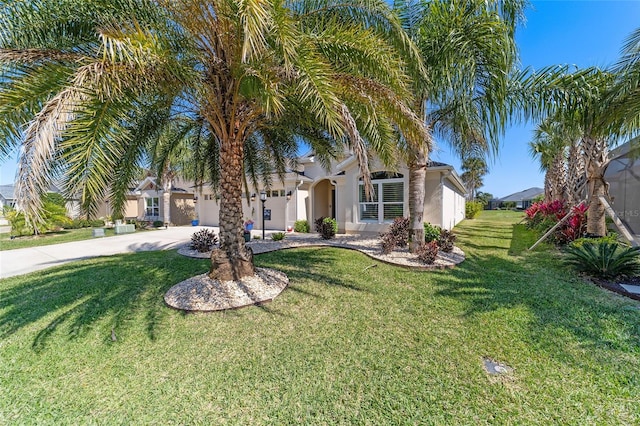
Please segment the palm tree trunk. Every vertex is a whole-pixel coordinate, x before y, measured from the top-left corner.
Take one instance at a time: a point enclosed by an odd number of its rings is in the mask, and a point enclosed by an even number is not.
[[[555,156],[553,160],[550,168],[547,172],[547,176],[550,176],[551,196],[551,201],[555,200],[566,201],[566,163],[564,151],[562,151]]]
[[[550,169],[545,172],[544,183],[544,192],[545,202],[551,202],[553,199],[552,182],[551,173]]]
[[[219,224],[220,228],[220,248],[213,251],[211,257],[212,262],[209,277],[221,281],[239,280],[243,277],[255,275],[252,250],[245,246],[242,225],[243,215],[242,206],[243,170],[243,148],[244,142],[238,132],[230,132],[229,139],[221,141],[220,156],[220,188],[221,194]]]
[[[425,239],[423,222],[424,210],[425,188],[426,171],[427,155],[426,150],[423,148],[416,151],[415,156],[409,165],[409,215],[410,219],[409,242],[409,248],[411,253],[415,252],[419,245],[423,243]]]
[[[573,142],[569,150],[567,165],[567,199],[569,205],[575,205],[584,199],[585,170],[584,159],[581,154],[580,148],[580,144]]]
[[[587,174],[588,190],[589,208],[587,214],[587,234],[602,236],[606,235],[605,209],[598,197],[606,195],[607,191],[607,185],[604,179],[604,173],[609,162],[609,153],[607,141],[603,138],[584,137],[582,141],[583,149],[583,154],[585,157],[585,166]]]

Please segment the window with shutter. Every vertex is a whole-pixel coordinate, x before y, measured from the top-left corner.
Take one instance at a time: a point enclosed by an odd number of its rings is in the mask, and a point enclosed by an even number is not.
[[[367,199],[365,194],[364,185],[361,178],[359,185],[359,218],[360,222],[381,223],[392,222],[395,218],[404,216],[404,180],[402,174],[386,172],[376,172],[371,175],[374,192],[371,200]]]

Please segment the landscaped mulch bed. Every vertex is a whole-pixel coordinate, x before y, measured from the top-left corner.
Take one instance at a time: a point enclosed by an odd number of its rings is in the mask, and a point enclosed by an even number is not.
[[[619,278],[613,281],[609,280],[595,278],[591,278],[590,281],[599,286],[606,289],[622,295],[635,300],[640,300],[640,294],[628,292],[621,284],[630,285],[640,286],[640,276],[635,276],[633,277],[623,278]]]

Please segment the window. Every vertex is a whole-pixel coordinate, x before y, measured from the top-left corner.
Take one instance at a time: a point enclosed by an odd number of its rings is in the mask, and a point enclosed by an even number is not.
[[[145,205],[146,203],[145,215],[149,217],[159,217],[159,198],[155,197],[156,198],[148,198],[144,199],[146,200]]]
[[[392,222],[396,217],[404,217],[404,180],[402,174],[386,172],[376,172],[371,175],[373,187],[372,200],[367,199],[365,193],[364,185],[361,178],[359,185],[359,221],[364,222],[381,223]]]

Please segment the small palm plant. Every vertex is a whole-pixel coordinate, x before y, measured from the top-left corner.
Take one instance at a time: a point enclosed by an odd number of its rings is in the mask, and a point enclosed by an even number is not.
[[[640,251],[636,248],[623,246],[616,242],[598,241],[600,242],[586,242],[581,245],[571,245],[567,247],[566,251],[569,256],[567,262],[580,271],[592,276],[607,278],[613,278],[622,275],[633,275],[640,272]]]

